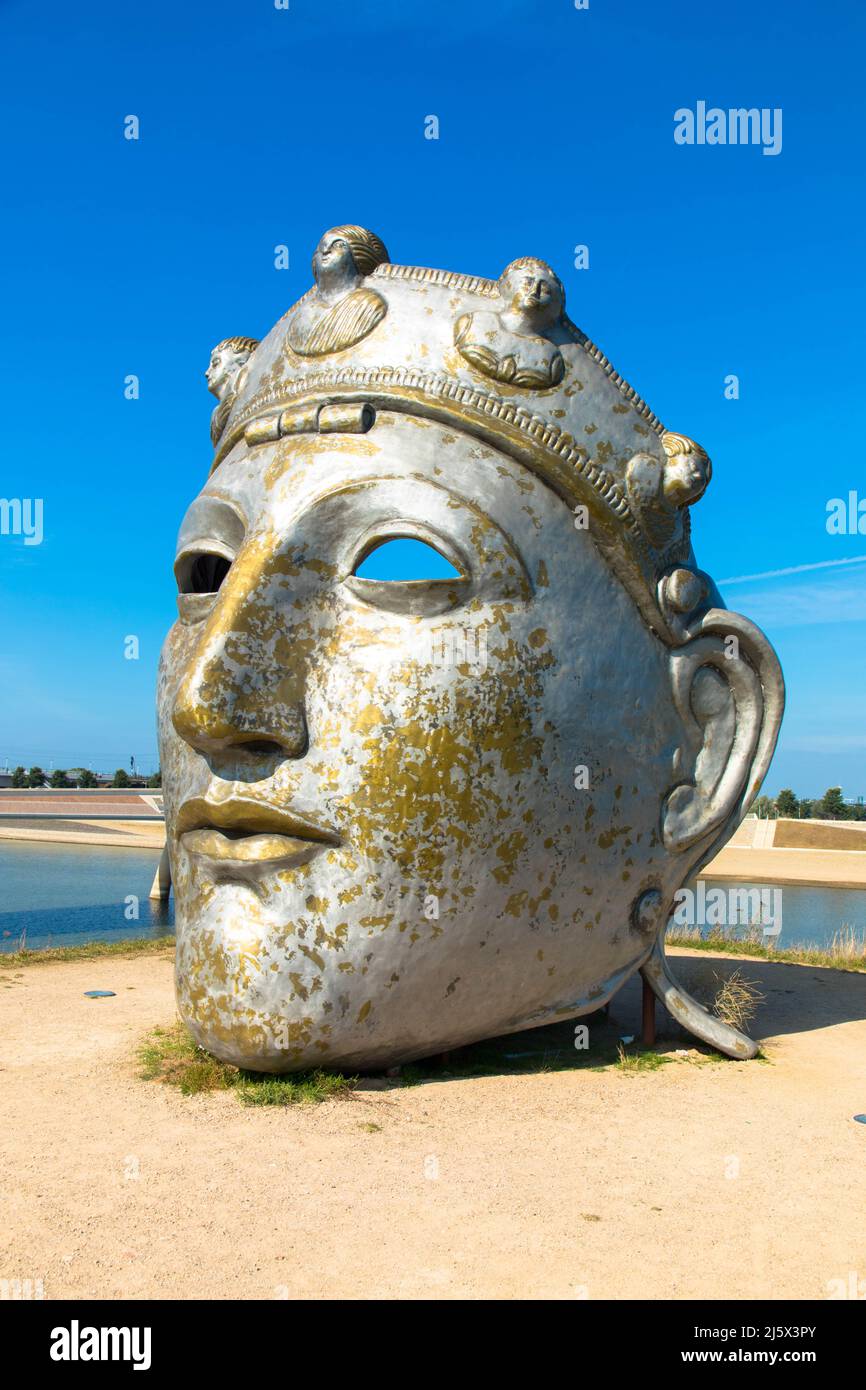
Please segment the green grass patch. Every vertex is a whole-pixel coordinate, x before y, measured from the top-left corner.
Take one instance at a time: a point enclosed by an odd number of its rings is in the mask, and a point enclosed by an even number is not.
[[[256,1106],[270,1105],[317,1104],[330,1099],[345,1097],[354,1090],[358,1080],[338,1073],[317,1070],[309,1073],[297,1073],[278,1076],[242,1071],[236,1084],[239,1096],[244,1104]]]
[[[155,1028],[138,1053],[141,1080],[158,1080],[177,1086],[184,1095],[226,1089],[232,1084],[231,1072],[238,1069],[229,1068],[196,1046],[192,1038],[179,1023],[169,1028]]]
[[[626,1074],[632,1074],[655,1071],[668,1064],[672,1063],[674,1059],[652,1049],[642,1049],[629,1053],[621,1042],[618,1048],[617,1068]]]
[[[248,1071],[220,1061],[198,1046],[182,1024],[178,1022],[169,1028],[155,1028],[139,1049],[140,1077],[144,1080],[155,1080],[177,1087],[184,1096],[224,1090],[234,1090],[242,1104],[253,1106],[315,1104],[334,1098],[350,1096],[357,1083],[357,1078],[322,1070],[278,1075]]]
[[[141,955],[173,956],[175,947],[175,938],[170,936],[155,938],[134,938],[129,940],[108,942],[100,941],[64,947],[30,950],[0,951],[0,969],[53,962],[95,960],[107,957],[129,957]]]

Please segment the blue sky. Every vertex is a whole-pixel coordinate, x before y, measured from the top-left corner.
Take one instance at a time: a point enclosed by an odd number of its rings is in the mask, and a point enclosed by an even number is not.
[[[854,3],[604,3],[577,12],[572,0],[485,0],[481,3],[291,0],[287,12],[267,3],[6,4],[0,4],[5,213],[2,220],[4,445],[0,496],[44,498],[44,543],[0,535],[0,762],[113,767],[156,760],[152,690],[159,647],[174,614],[173,547],[179,520],[208,471],[210,398],[202,378],[212,344],[229,333],[261,336],[309,284],[309,257],[321,231],[341,221],[361,222],[382,234],[394,260],[494,275],[517,254],[548,258],[566,281],[569,312],[669,426],[698,438],[714,458],[714,482],[693,518],[698,562],[720,580],[797,570],[722,587],[727,602],[762,624],[779,651],[789,687],[788,713],[767,790],[789,785],[808,795],[840,782],[847,795],[866,794],[866,564],[796,569],[866,555],[866,535],[827,535],[826,501],[866,487],[858,425],[863,367],[862,7]],[[674,112],[702,100],[709,106],[782,108],[782,153],[766,157],[759,146],[675,145]],[[572,269],[575,244],[590,246],[590,270]],[[140,140],[122,138],[126,115],[140,117]],[[439,116],[440,140],[424,140],[424,116]],[[124,377],[140,377],[140,400],[124,400]],[[290,270],[274,269],[275,245],[290,247]],[[140,660],[124,660],[126,635],[139,636]],[[739,376],[740,399],[724,399],[727,375]]]

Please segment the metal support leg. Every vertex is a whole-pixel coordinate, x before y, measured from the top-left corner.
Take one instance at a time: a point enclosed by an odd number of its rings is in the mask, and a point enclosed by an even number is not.
[[[655,994],[652,986],[645,977],[642,977],[642,1045],[646,1048],[651,1048],[655,1046],[656,1039]]]
[[[758,1043],[709,1012],[682,988],[674,978],[666,959],[662,939],[657,939],[652,953],[641,969],[645,990],[647,983],[672,1016],[691,1033],[722,1053],[739,1060],[751,1059],[757,1055]]]

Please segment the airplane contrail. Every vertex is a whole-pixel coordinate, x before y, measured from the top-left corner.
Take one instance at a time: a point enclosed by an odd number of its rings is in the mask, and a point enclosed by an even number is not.
[[[717,581],[718,586],[730,585],[753,581],[786,576],[824,568],[866,563],[866,554],[864,556],[810,563],[759,573],[729,578]]]

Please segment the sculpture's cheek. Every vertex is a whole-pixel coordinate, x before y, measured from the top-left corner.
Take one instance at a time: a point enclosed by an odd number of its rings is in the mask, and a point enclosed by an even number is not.
[[[297,797],[303,774],[343,836],[343,844],[257,885],[208,883],[187,863],[176,883],[179,912],[178,988],[181,1011],[198,1039],[227,1059],[265,1068],[407,1055],[431,1037],[447,1044],[452,1015],[475,1020],[479,1034],[508,1026],[528,1012],[600,996],[611,971],[632,963],[641,946],[627,939],[611,951],[609,936],[626,919],[633,888],[622,883],[620,862],[638,840],[612,783],[578,794],[572,777],[577,730],[604,739],[604,727],[585,729],[588,711],[579,709],[574,653],[555,651],[527,613],[525,631],[488,638],[482,661],[384,661],[372,651],[364,619],[352,620],[356,657],[366,649],[366,662],[333,659],[315,667],[306,696],[313,744],[305,761],[285,774],[295,780],[287,804]],[[348,651],[345,630],[333,634],[342,655]],[[598,830],[615,822],[602,845]]]
[[[350,727],[359,767],[358,789],[345,805],[353,840],[364,854],[380,858],[387,842],[393,861],[440,883],[467,850],[490,863],[499,857],[512,863],[510,827],[539,795],[538,780],[544,778],[542,739],[538,731],[539,698],[529,673],[510,666],[489,668],[478,676],[464,679],[457,670],[439,671],[407,683],[383,684],[368,703],[354,709]]]

